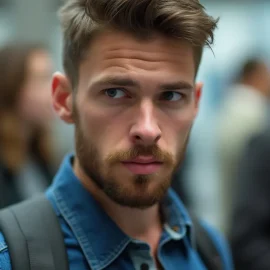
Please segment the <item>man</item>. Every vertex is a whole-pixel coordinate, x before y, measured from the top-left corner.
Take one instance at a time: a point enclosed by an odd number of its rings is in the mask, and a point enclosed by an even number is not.
[[[70,269],[169,269],[206,269],[193,245],[193,237],[191,221],[187,212],[173,191],[169,190],[172,175],[182,160],[192,125],[197,112],[202,89],[202,85],[194,82],[201,58],[203,46],[212,42],[216,21],[207,15],[197,0],[139,0],[75,0],[67,2],[60,12],[64,34],[64,64],[66,75],[58,73],[54,75],[52,86],[53,106],[63,122],[76,124],[76,155],[66,157],[47,194],[59,218],[64,236]],[[220,236],[212,229],[205,225],[222,258],[224,269],[231,269],[231,264],[226,245]],[[10,264],[4,264],[4,259],[9,262],[7,245],[1,236],[0,245],[1,249],[0,266],[5,270],[10,269]]]
[[[236,172],[244,149],[249,140],[256,134],[260,133],[267,123],[268,103],[270,92],[270,74],[269,69],[263,60],[254,58],[246,61],[243,66],[239,78],[239,82],[233,87],[229,91],[220,115],[218,133],[218,149],[220,160],[220,164],[223,196],[222,205],[224,221],[222,222],[223,226],[222,230],[227,234],[229,220],[230,220],[232,208],[232,196],[235,186]]]

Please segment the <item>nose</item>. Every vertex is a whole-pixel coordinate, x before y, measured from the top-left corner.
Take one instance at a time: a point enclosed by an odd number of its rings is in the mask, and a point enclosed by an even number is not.
[[[150,101],[148,102],[144,102],[140,107],[138,113],[136,110],[135,118],[135,122],[132,127],[130,131],[131,140],[132,140],[134,144],[145,146],[150,146],[155,144],[160,140],[161,136],[161,131],[158,125],[154,115],[154,108]]]

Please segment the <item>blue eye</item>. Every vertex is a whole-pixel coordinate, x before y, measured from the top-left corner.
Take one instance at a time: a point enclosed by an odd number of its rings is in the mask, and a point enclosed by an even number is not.
[[[178,92],[170,91],[166,91],[168,92],[164,92],[162,95],[162,99],[169,101],[178,101],[182,99],[183,98],[183,94],[182,94]]]
[[[105,92],[107,96],[114,99],[118,99],[123,97],[126,96],[125,92],[123,90],[115,88],[111,88],[113,89],[107,89]]]

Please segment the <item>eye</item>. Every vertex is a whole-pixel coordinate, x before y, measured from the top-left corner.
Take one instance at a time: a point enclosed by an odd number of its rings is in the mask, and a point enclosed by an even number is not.
[[[124,92],[125,91],[117,88],[113,88],[105,90],[105,94],[109,97],[114,99],[118,99],[122,98],[126,96],[126,93]]]
[[[183,94],[182,94],[178,92],[172,91],[168,91],[163,93],[162,94],[162,99],[168,101],[178,101],[182,99],[183,98]]]

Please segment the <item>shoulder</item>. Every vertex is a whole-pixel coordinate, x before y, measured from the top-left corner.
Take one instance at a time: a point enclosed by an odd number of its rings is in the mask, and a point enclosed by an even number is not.
[[[11,270],[11,266],[9,254],[7,245],[4,238],[3,234],[0,231],[0,269],[3,270]]]
[[[234,269],[233,266],[232,257],[228,243],[223,235],[217,230],[204,221],[200,221],[200,222],[202,226],[207,232],[212,240],[218,251],[221,256],[222,261],[224,266],[224,270],[230,270]]]

